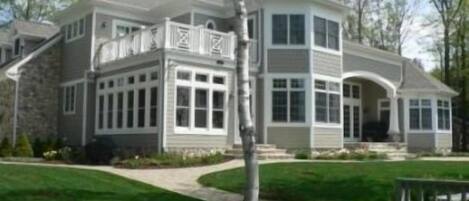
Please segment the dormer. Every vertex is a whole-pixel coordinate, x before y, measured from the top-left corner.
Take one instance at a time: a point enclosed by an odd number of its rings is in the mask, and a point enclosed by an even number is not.
[[[51,24],[47,24],[41,23],[24,21],[20,20],[14,20],[9,26],[9,31],[10,37],[12,44],[12,48],[11,53],[13,58],[17,57],[21,57],[32,52],[41,42],[50,38],[55,35],[59,31],[58,27]]]

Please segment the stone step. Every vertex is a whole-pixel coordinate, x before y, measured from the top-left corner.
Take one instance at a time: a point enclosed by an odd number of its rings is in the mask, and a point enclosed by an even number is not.
[[[257,144],[256,146],[258,150],[261,149],[275,149],[277,148],[276,145],[268,144]],[[234,144],[236,145],[233,145],[233,149],[242,149],[242,145],[238,144]]]
[[[284,149],[258,149],[256,150],[258,154],[269,154],[282,153],[286,153],[286,150]],[[241,149],[229,149],[231,150],[226,150],[226,154],[243,154],[243,150]]]
[[[262,144],[258,144],[260,145],[256,145],[258,157],[259,160],[270,160],[293,159],[295,155],[289,154],[288,154],[286,149],[280,149],[275,146],[276,145]],[[240,159],[243,158],[243,154],[242,145],[233,145],[233,149],[226,150],[225,155]]]
[[[258,159],[261,160],[275,160],[290,159],[294,159],[294,155],[289,154],[285,153],[278,153],[274,154],[258,154]],[[233,154],[235,155],[228,154],[224,154],[227,156],[232,157],[238,159],[242,159],[243,157],[243,155]]]

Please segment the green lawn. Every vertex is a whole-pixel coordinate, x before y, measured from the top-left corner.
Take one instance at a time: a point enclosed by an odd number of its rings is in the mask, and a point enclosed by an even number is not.
[[[102,172],[85,170],[29,166],[11,165],[0,165],[0,200],[5,201],[169,201],[197,201],[194,199],[189,198],[144,184]]]
[[[261,197],[272,200],[291,201],[389,201],[393,199],[395,177],[434,178],[457,179],[469,179],[469,163],[459,162],[434,162],[412,161],[410,162],[375,162],[353,163],[299,163],[262,165],[260,169],[261,181]],[[202,176],[198,181],[204,185],[210,186],[233,192],[242,192],[244,176],[243,169],[235,169]]]

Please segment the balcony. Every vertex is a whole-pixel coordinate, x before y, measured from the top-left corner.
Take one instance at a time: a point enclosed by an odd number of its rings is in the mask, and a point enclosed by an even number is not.
[[[123,59],[137,55],[143,54],[160,49],[171,50],[212,57],[216,57],[222,59],[235,60],[236,35],[233,32],[225,33],[207,29],[201,26],[194,26],[173,22],[166,19],[164,22],[134,33],[105,42],[100,48],[99,57],[99,64],[105,64]],[[257,50],[250,54],[257,56]],[[257,48],[257,43],[254,43]]]

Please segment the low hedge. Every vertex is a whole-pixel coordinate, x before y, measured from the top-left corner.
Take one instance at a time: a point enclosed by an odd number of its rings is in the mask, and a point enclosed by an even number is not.
[[[384,160],[388,159],[387,155],[385,154],[369,151],[361,151],[363,150],[354,151],[340,150],[342,151],[338,151],[320,152],[322,153],[317,152],[314,154],[304,152],[300,152],[295,154],[295,159],[306,160],[312,159],[317,160],[356,160],[360,161],[367,160]]]
[[[113,167],[128,169],[152,169],[171,168],[175,168],[190,167],[217,164],[230,160],[232,158],[228,158],[220,153],[210,155],[202,156],[186,156],[179,154],[163,154],[155,155],[148,157],[141,158],[136,155],[134,158],[122,160],[114,159],[112,163]]]

